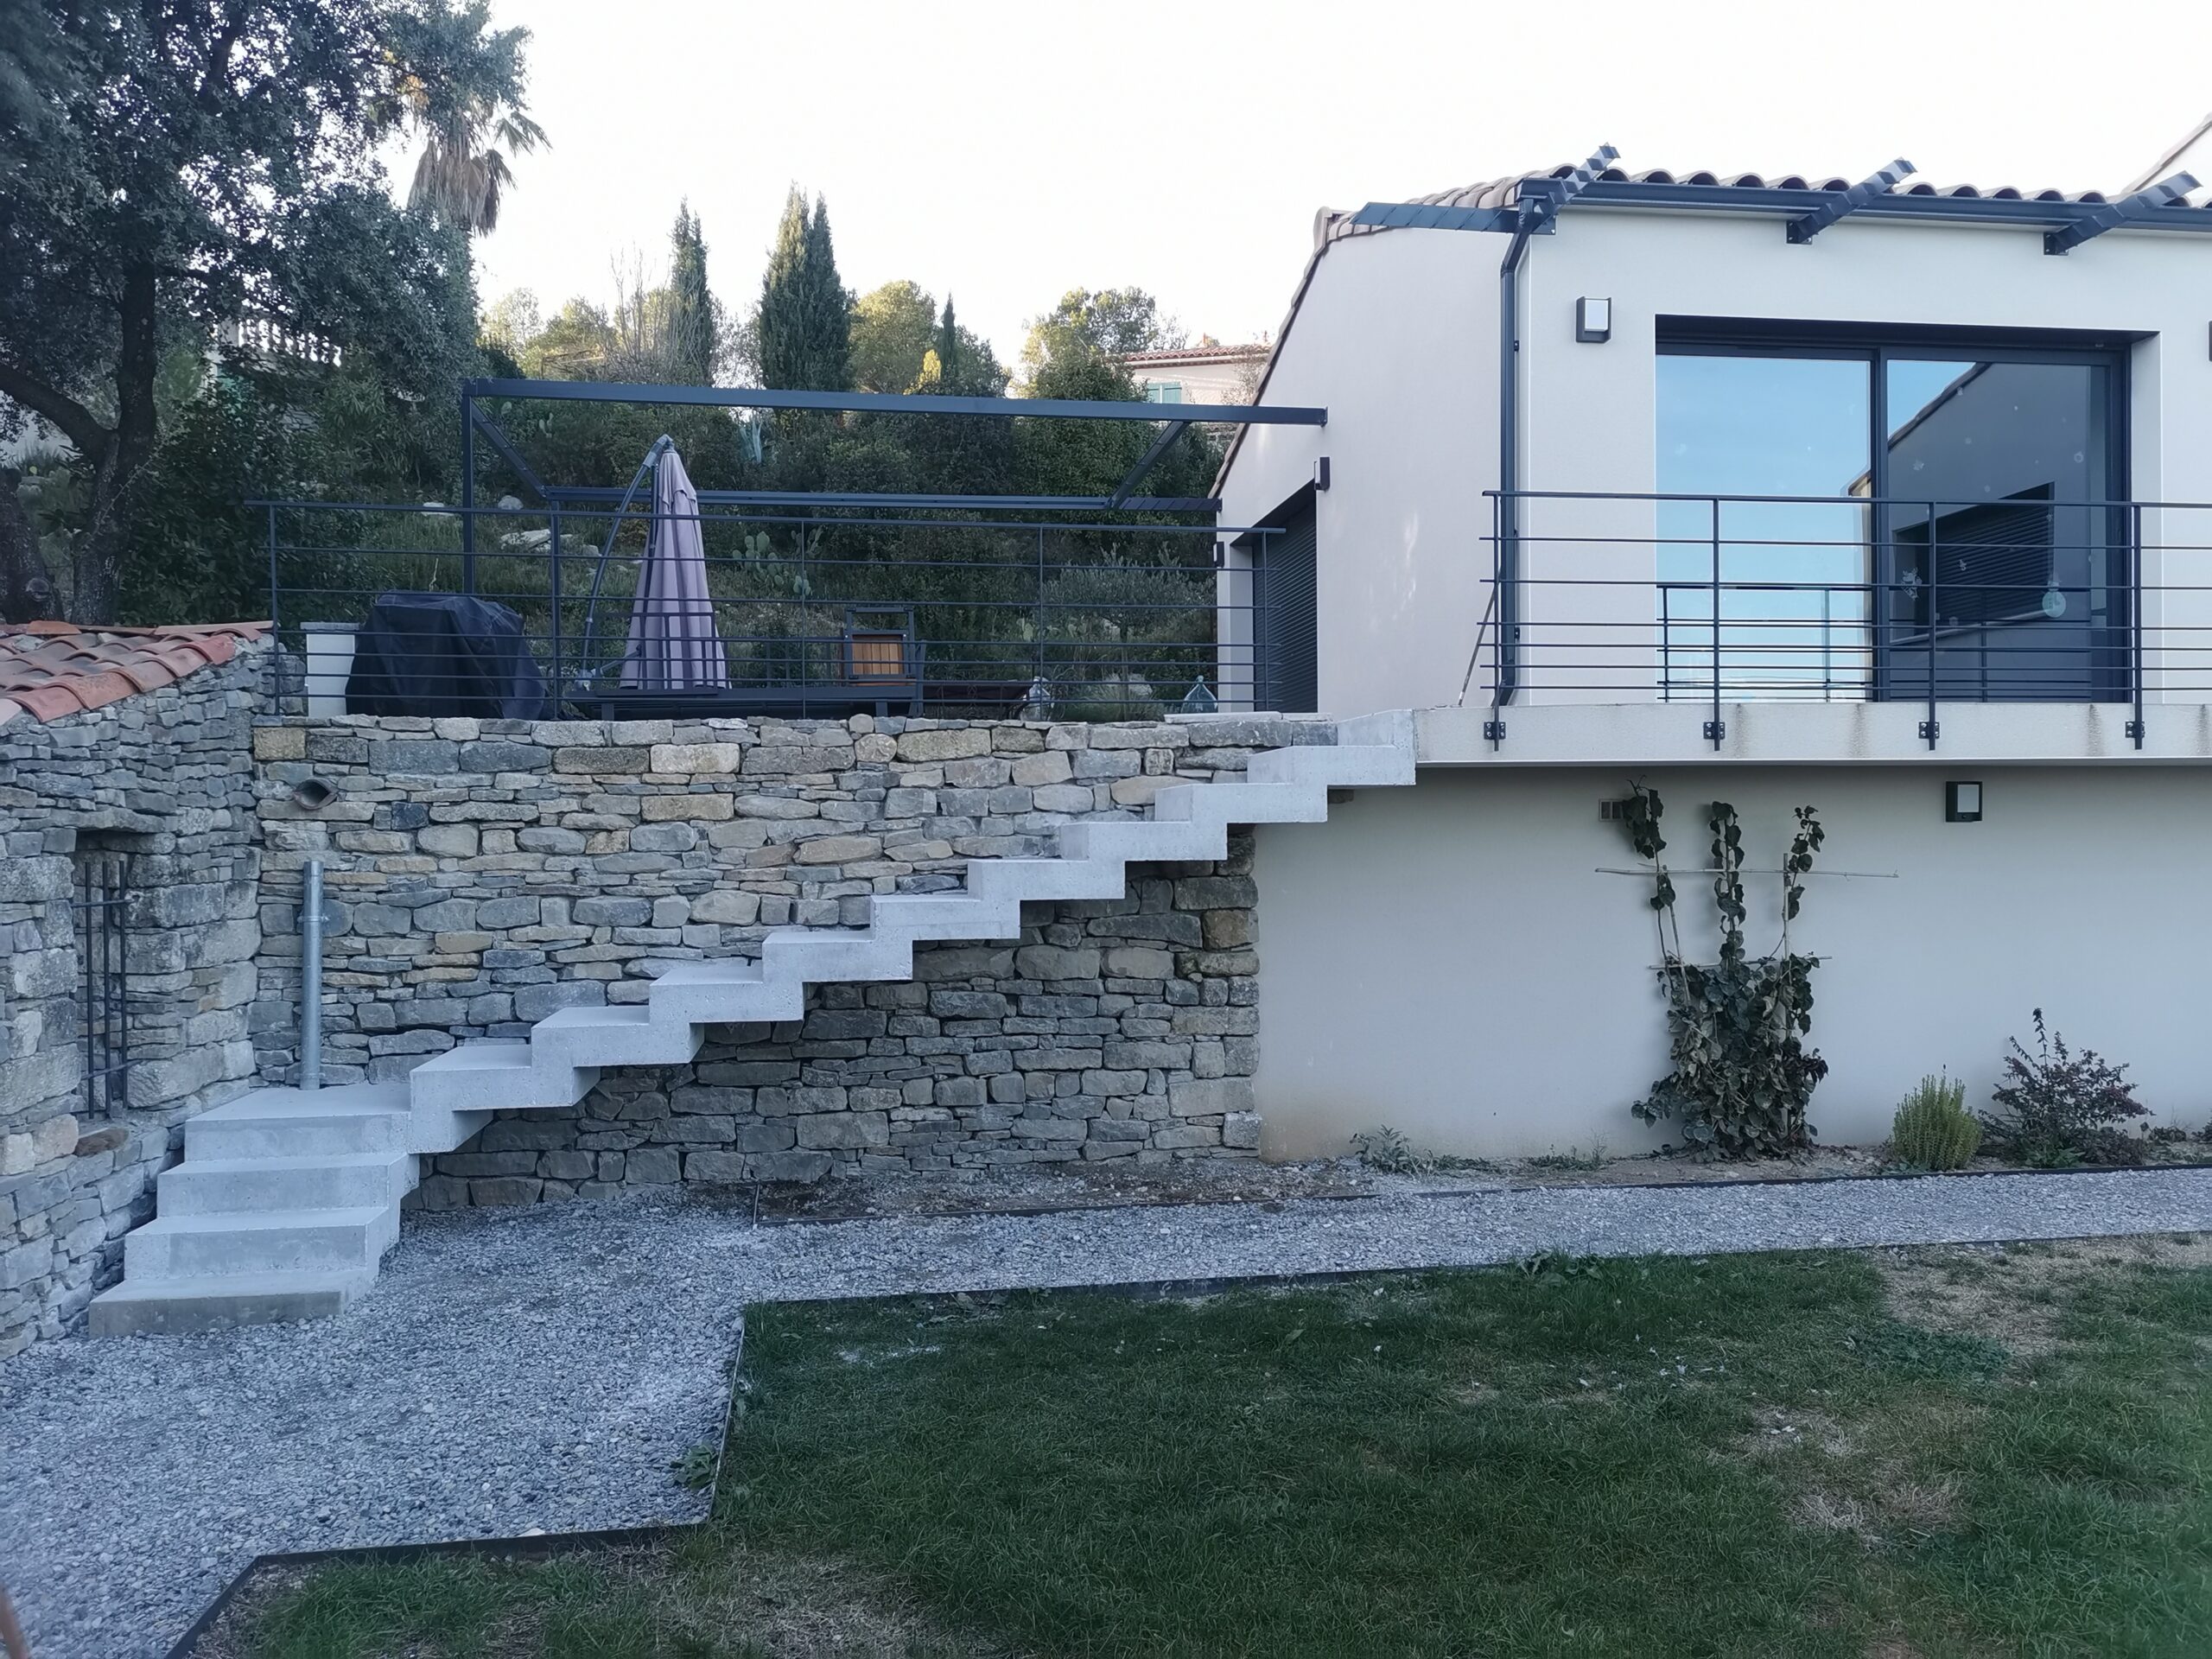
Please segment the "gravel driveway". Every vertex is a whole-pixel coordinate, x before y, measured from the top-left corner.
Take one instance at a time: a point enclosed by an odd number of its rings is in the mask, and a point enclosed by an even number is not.
[[[1966,1242],[2212,1230],[2212,1169],[1690,1188],[1497,1189],[1281,1203],[1195,1205],[1021,1217],[910,1218],[755,1228],[745,1214],[698,1202],[639,1200],[414,1217],[375,1292],[340,1319],[201,1336],[47,1344],[0,1366],[0,1574],[13,1589],[40,1659],[131,1659],[159,1654],[257,1552],[645,1524],[700,1516],[705,1498],[671,1484],[669,1461],[718,1433],[743,1304],[753,1300],[1484,1264],[1542,1251],[1615,1255]]]

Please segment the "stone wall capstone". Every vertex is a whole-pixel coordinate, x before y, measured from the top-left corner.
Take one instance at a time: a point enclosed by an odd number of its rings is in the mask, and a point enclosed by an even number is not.
[[[93,710],[42,722],[19,716],[0,730],[0,938],[6,949],[0,973],[0,1359],[73,1327],[93,1295],[120,1277],[124,1233],[153,1214],[155,1177],[181,1152],[182,1120],[245,1090],[256,1069],[247,1020],[257,987],[259,861],[251,743],[269,647],[248,643],[231,662]],[[86,1104],[78,861],[95,851],[120,860],[126,894],[122,912],[129,1023],[127,1104],[112,1116],[91,1116]]]
[[[254,740],[266,857],[255,1040],[264,1080],[296,1075],[300,872],[311,856],[326,864],[325,1080],[392,1077],[466,1037],[517,1037],[557,1007],[644,1001],[654,973],[677,959],[753,955],[772,927],[861,924],[869,894],[957,888],[970,858],[1049,855],[1054,828],[1079,817],[1140,817],[1163,785],[1239,773],[1258,749],[1335,739],[1325,721],[1229,715],[1113,725],[857,717],[849,720],[537,722],[346,717],[264,723]],[[1121,899],[1027,906],[1021,940],[922,945],[911,982],[812,987],[803,1020],[716,1027],[690,1065],[607,1071],[588,1099],[569,1111],[501,1115],[467,1146],[428,1163],[418,1201],[435,1205],[551,1201],[666,1183],[789,1180],[1040,1162],[1252,1154],[1257,963],[1248,836],[1218,864],[1136,866]]]

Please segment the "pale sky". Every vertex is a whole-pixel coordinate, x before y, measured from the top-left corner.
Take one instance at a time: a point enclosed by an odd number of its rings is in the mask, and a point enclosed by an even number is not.
[[[499,229],[480,245],[482,299],[531,287],[548,315],[571,294],[608,297],[610,256],[635,248],[658,270],[680,197],[702,218],[714,287],[735,308],[749,307],[788,185],[826,194],[843,279],[858,292],[899,276],[918,281],[1013,360],[1029,319],[1070,287],[1143,286],[1191,331],[1238,341],[1277,326],[1307,253],[1315,209],[1354,207],[1579,159],[1609,141],[1629,168],[1865,175],[1901,154],[1935,182],[2117,189],[2212,109],[2212,40],[2202,8],[2133,0],[2057,3],[1482,5],[1235,0],[941,0],[931,6],[861,0],[496,0],[498,20],[531,27],[531,106],[552,146],[522,161]],[[2190,159],[2212,181],[2212,142]]]

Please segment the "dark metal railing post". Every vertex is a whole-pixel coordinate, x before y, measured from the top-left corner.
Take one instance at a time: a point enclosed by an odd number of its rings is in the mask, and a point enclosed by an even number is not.
[[[1712,628],[1712,666],[1710,715],[1704,734],[1717,752],[1721,747],[1726,732],[1721,713],[1721,567],[1720,500],[1714,497],[1711,501],[1711,562],[1710,590],[1713,610]]]
[[[563,693],[562,583],[562,515],[557,502],[550,507],[549,567],[548,570],[550,640],[549,645],[549,677],[552,690],[551,718],[561,718]]]
[[[476,590],[474,493],[475,479],[475,427],[474,398],[466,390],[461,393],[461,504],[463,592],[473,595]]]
[[[281,581],[278,563],[276,506],[272,504],[267,507],[266,533],[270,590],[270,632],[273,643],[270,661],[271,710],[282,713],[283,677],[280,665],[283,655],[283,619],[281,613]],[[305,645],[302,642],[302,709],[305,709]]]
[[[1927,663],[1926,691],[1926,715],[1919,733],[1930,750],[1936,748],[1940,728],[1937,715],[1937,633],[1940,613],[1939,604],[1940,559],[1937,543],[1937,521],[1936,503],[1928,502],[1926,528],[1928,619],[1925,639]]]
[[[1033,680],[1043,681],[1046,630],[1046,548],[1044,527],[1039,524],[1036,534],[1036,546],[1033,638]]]
[[[2143,610],[2145,599],[2143,576],[2143,509],[2140,502],[2130,505],[2126,592],[2129,607],[2129,635],[2127,646],[2133,715],[2126,732],[2138,751],[2145,745],[2145,672],[2143,658]]]

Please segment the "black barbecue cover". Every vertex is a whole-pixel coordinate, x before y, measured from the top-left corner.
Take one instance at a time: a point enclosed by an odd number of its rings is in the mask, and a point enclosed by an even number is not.
[[[350,714],[527,719],[543,717],[548,703],[545,685],[514,610],[475,596],[448,594],[386,593],[378,596],[358,633],[346,698]]]

